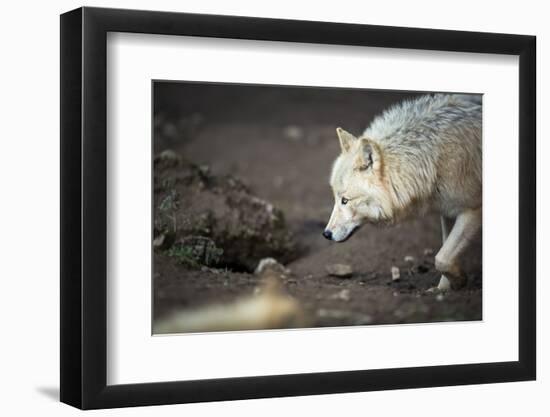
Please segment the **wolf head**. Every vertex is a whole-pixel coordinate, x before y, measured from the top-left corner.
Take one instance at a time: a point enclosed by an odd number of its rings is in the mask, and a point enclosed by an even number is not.
[[[338,242],[346,241],[364,222],[377,222],[390,220],[392,216],[391,201],[384,175],[384,162],[381,149],[377,143],[366,137],[357,138],[345,130],[338,128],[337,133],[341,147],[341,153],[335,161],[333,165],[330,181],[334,197],[334,207],[329,221],[323,233],[324,238]]]

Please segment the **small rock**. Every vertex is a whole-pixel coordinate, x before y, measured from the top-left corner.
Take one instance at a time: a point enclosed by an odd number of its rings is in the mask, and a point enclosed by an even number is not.
[[[258,264],[254,272],[257,276],[261,274],[268,270],[272,271],[281,275],[290,274],[290,271],[277,261],[273,258],[262,258]]]
[[[345,301],[349,301],[350,299],[350,290],[348,289],[342,289],[342,290],[335,294],[330,298],[335,299],[339,299]]]
[[[303,130],[299,127],[294,125],[290,125],[286,127],[285,127],[283,131],[284,136],[288,139],[295,141],[297,141],[303,138],[304,134],[303,135]]]
[[[344,264],[332,264],[326,266],[326,270],[330,276],[332,276],[340,278],[348,278],[352,276],[353,272],[352,268],[350,265]]]
[[[437,294],[436,299],[436,300],[440,302],[444,300],[444,298],[445,298],[443,294],[439,293],[441,294]]]
[[[159,159],[164,161],[175,162],[179,162],[180,158],[178,154],[174,151],[170,149],[166,149],[159,154]]]
[[[426,256],[432,256],[434,254],[434,250],[431,248],[425,248],[423,252],[423,255]]]
[[[399,294],[396,290],[394,293],[393,291],[393,296],[396,297],[400,296],[399,295]]]
[[[160,248],[162,247],[165,241],[166,236],[163,234],[162,234],[158,236],[153,240],[153,246],[155,249]]]
[[[210,168],[208,165],[204,164],[199,166],[198,165],[199,173],[199,174],[203,176],[204,177],[208,177],[210,174]]]
[[[398,267],[396,266],[392,266],[391,269],[392,281],[399,281],[400,279],[400,271]]]
[[[410,263],[414,263],[415,262],[415,258],[413,256],[409,255],[408,255],[404,257],[404,262]]]
[[[174,236],[172,233],[168,233],[164,232],[166,233],[162,233],[155,238],[154,237],[153,244],[153,248],[156,250],[164,250],[170,248],[170,247],[174,242]]]

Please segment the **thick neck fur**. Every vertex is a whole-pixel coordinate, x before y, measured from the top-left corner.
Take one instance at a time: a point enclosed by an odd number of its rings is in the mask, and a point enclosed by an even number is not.
[[[396,221],[406,217],[414,211],[430,204],[435,187],[437,175],[435,165],[429,156],[424,156],[416,150],[402,145],[397,148],[379,143],[382,154],[382,179],[389,196],[388,209],[391,221]]]
[[[430,204],[437,187],[437,161],[439,157],[439,144],[440,138],[437,132],[449,122],[449,114],[453,115],[453,109],[457,100],[464,100],[459,96],[438,94],[420,97],[414,100],[406,101],[389,109],[375,119],[363,134],[380,147],[383,164],[382,176],[391,200],[391,216],[394,220],[405,216],[415,209]]]

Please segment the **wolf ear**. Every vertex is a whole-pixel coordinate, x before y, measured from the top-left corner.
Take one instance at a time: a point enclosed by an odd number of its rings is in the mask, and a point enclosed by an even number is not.
[[[357,138],[350,133],[339,127],[336,130],[340,142],[342,153],[345,153],[349,151],[353,142],[357,139]]]
[[[381,164],[381,154],[380,149],[376,143],[371,140],[367,138],[362,138],[360,146],[361,146],[361,151],[358,163],[358,168],[360,171],[364,171],[370,168],[379,169]]]

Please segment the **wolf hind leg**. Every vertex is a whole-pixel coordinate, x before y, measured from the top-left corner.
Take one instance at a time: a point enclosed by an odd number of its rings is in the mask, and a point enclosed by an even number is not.
[[[453,219],[441,215],[440,217],[442,237],[442,246],[447,239],[450,232],[453,226]],[[441,291],[446,291],[451,289],[451,283],[449,279],[444,275],[442,275],[438,284],[437,289]]]
[[[456,289],[463,287],[466,283],[466,279],[460,270],[458,261],[460,256],[470,244],[480,230],[482,221],[481,208],[472,210],[466,210],[458,215],[455,222],[442,247],[435,258],[435,268],[443,274],[437,288],[441,290]]]

